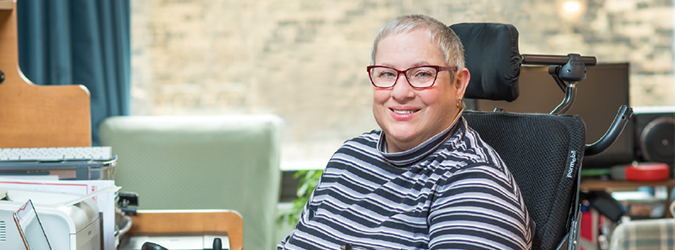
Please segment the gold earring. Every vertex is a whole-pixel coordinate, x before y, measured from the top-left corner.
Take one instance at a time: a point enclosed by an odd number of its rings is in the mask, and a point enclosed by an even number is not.
[[[460,99],[458,99],[456,104],[458,109],[460,109],[462,105],[461,102],[463,101]]]

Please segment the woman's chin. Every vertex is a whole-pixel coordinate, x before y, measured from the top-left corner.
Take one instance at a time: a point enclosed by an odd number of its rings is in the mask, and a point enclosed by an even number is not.
[[[403,150],[400,151],[403,151],[413,147],[420,143],[416,139],[420,136],[408,132],[411,131],[392,131],[389,133],[385,133],[387,142],[390,145]]]

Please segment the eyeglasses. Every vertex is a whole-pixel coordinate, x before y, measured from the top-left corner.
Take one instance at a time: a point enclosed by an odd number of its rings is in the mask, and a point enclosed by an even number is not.
[[[401,73],[404,74],[409,84],[416,89],[423,89],[433,87],[439,71],[456,71],[458,67],[452,67],[429,65],[424,65],[410,68],[402,71],[386,66],[368,66],[367,69],[372,85],[378,88],[392,88],[396,83]]]

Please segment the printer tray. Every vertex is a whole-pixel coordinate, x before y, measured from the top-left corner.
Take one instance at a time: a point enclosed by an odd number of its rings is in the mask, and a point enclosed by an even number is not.
[[[114,169],[116,164],[117,156],[114,156],[112,159],[103,161],[91,160],[76,160],[54,161],[16,161],[4,160],[0,161],[0,176],[31,175],[57,175],[60,180],[114,180]]]

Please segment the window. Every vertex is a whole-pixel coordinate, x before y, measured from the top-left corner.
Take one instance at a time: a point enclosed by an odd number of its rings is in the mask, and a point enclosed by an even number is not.
[[[673,45],[673,8],[669,1],[578,1],[563,8],[555,7],[556,1],[524,1],[514,0],[483,2],[467,1],[369,1],[365,0],[331,1],[298,0],[280,1],[170,0],[162,1],[132,1],[132,115],[190,115],[246,113],[271,113],[279,115],[286,121],[282,160],[282,168],[323,168],[327,160],[343,141],[378,127],[372,116],[371,107],[372,89],[365,70],[370,61],[370,51],[375,34],[384,23],[401,14],[420,13],[432,16],[448,24],[463,22],[500,22],[514,24],[520,31],[520,52],[526,54],[560,54],[577,53],[596,56],[600,62],[631,62],[631,106],[675,105]]]

